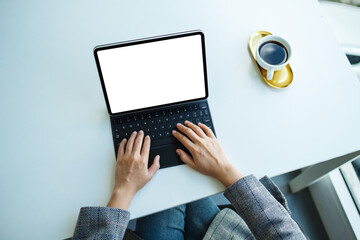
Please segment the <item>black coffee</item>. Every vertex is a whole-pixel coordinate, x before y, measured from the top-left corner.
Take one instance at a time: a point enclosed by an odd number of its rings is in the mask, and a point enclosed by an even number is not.
[[[287,61],[288,55],[286,48],[280,43],[275,41],[269,41],[262,44],[259,49],[259,54],[262,59],[267,63],[273,65],[279,65],[284,63]]]

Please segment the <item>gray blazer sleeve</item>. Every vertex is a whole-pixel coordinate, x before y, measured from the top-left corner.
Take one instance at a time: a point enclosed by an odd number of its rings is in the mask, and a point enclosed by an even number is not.
[[[286,202],[283,206],[277,199],[281,193],[275,185],[268,179],[263,180],[264,184],[269,186],[266,187],[258,180],[253,175],[249,175],[239,180],[228,188],[224,193],[226,197],[232,204],[238,213],[246,223],[256,239],[306,239],[296,222],[291,217]],[[268,187],[272,194],[267,189]]]
[[[71,239],[95,239],[93,240],[102,239],[111,239],[122,240],[129,221],[130,215],[128,211],[120,209],[105,207],[83,207],[80,211],[78,219],[73,238]]]

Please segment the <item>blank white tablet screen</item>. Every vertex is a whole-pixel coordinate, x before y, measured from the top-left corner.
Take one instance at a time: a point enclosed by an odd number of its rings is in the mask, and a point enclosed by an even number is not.
[[[199,34],[188,36],[122,47],[101,50],[97,52],[104,83],[106,89],[110,107],[112,113],[116,113],[183,101],[188,100],[202,98],[206,96],[201,36]]]

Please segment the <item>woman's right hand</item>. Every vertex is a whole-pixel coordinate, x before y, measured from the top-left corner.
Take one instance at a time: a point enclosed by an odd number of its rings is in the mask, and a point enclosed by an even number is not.
[[[215,136],[210,128],[203,124],[199,123],[198,126],[188,121],[185,121],[185,125],[178,123],[177,127],[181,132],[175,130],[172,132],[174,137],[180,141],[189,151],[191,153],[192,157],[181,149],[176,150],[177,153],[184,162],[194,169],[206,175],[214,177],[224,184],[227,187],[234,183],[242,177],[241,173],[229,162]]]

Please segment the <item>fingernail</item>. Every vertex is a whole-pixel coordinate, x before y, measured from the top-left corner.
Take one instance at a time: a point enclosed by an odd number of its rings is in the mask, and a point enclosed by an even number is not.
[[[135,132],[134,130],[133,134],[137,134],[136,130]]]
[[[139,133],[143,133],[143,130],[140,130]]]
[[[177,132],[174,130],[172,130],[172,134],[175,134]]]
[[[127,139],[125,138],[121,141],[125,141],[126,143]]]
[[[177,123],[177,126],[180,126],[181,124],[182,123]]]
[[[184,122],[186,124],[190,122],[187,120]]]
[[[148,135],[144,138],[150,138],[150,136]]]
[[[178,148],[176,151],[176,152],[179,156],[180,154],[180,152]]]

